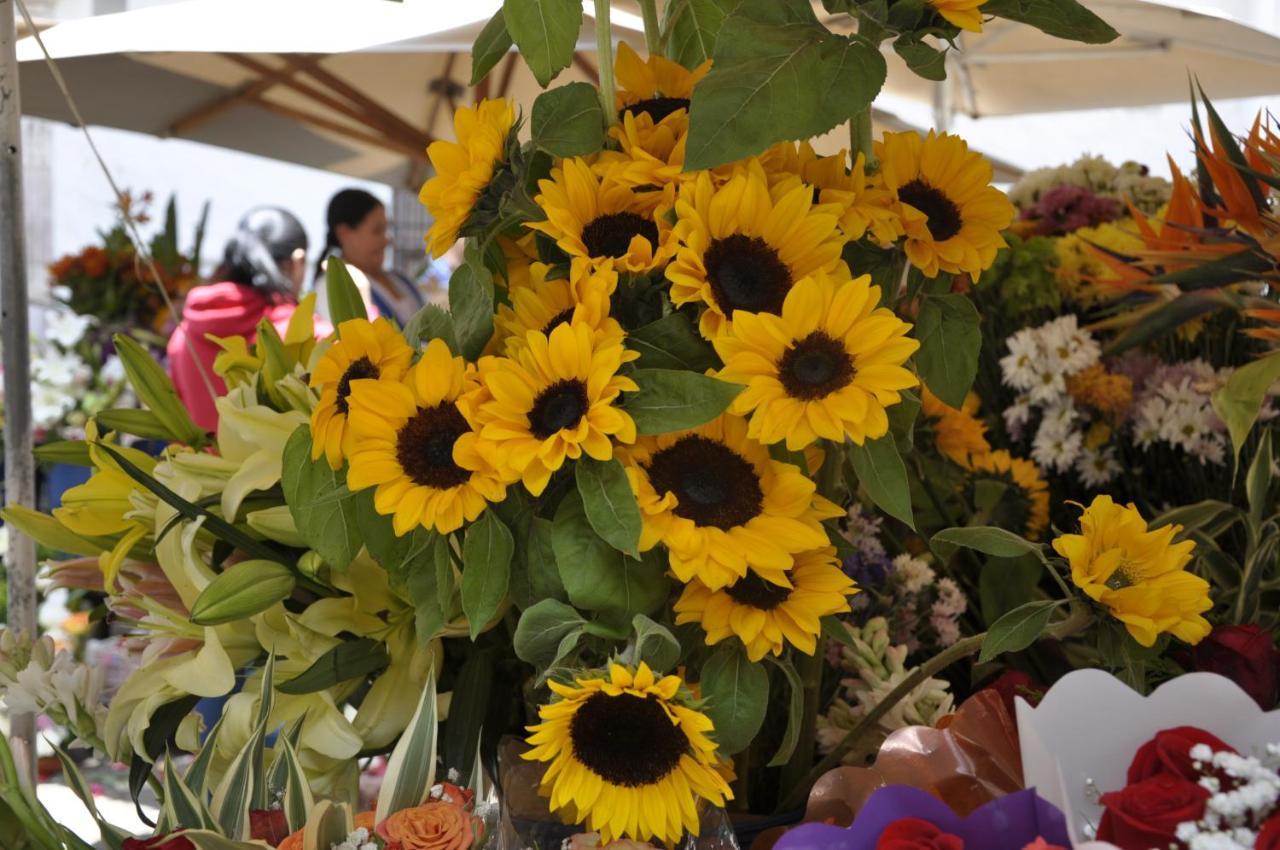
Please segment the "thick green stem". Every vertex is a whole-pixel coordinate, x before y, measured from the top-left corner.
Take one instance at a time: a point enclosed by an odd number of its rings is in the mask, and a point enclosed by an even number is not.
[[[860,152],[865,158],[865,169],[868,174],[875,172],[878,168],[878,163],[874,155],[872,121],[872,108],[869,103],[865,108],[854,115],[849,122],[850,129],[851,161],[856,161]]]
[[[613,51],[610,20],[610,0],[594,0],[599,76],[599,92],[607,128],[617,124],[617,113],[613,63]]]
[[[796,653],[796,670],[804,689],[804,704],[801,728],[796,747],[791,758],[782,769],[781,788],[791,788],[803,782],[812,766],[816,736],[817,716],[820,710],[820,689],[826,654],[826,638],[819,637],[814,654],[809,656]]]
[[[657,7],[657,0],[638,0],[642,12],[647,49],[651,57],[661,55],[662,51],[662,36]]]

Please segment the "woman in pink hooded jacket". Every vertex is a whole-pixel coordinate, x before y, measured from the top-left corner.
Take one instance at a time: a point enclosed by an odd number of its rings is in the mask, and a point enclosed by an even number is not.
[[[207,337],[243,336],[252,341],[261,318],[267,317],[283,336],[298,302],[298,293],[306,274],[308,238],[298,219],[281,208],[263,207],[248,212],[238,225],[237,232],[226,245],[223,262],[213,278],[216,282],[194,288],[187,296],[182,313],[182,319],[167,345],[170,373],[178,393],[199,427],[215,432],[219,416],[201,371],[209,377],[218,396],[227,392],[224,382],[213,372],[213,361],[221,349]]]

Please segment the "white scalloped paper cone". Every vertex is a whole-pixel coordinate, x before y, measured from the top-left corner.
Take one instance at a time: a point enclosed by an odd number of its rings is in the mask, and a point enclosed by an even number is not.
[[[1145,698],[1111,675],[1098,669],[1076,670],[1060,679],[1034,708],[1019,697],[1015,703],[1026,787],[1035,787],[1041,796],[1059,806],[1066,816],[1074,846],[1080,850],[1115,850],[1110,843],[1084,841],[1082,826],[1099,822],[1102,808],[1087,796],[1090,779],[1102,793],[1124,787],[1128,767],[1137,749],[1161,730],[1179,726],[1194,726],[1207,730],[1246,755],[1268,743],[1280,742],[1280,710],[1264,713],[1253,699],[1228,678],[1208,673],[1189,673],[1165,683]]]

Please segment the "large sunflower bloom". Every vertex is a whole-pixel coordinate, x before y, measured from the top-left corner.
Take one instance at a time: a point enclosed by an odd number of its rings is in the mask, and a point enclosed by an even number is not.
[[[725,365],[718,374],[721,379],[748,386],[733,402],[732,412],[751,415],[749,436],[769,445],[785,439],[788,449],[799,450],[822,438],[842,442],[847,436],[859,445],[883,436],[888,430],[886,407],[901,401],[900,391],[915,386],[919,379],[902,365],[919,347],[919,342],[906,335],[912,327],[880,304],[880,289],[871,285],[869,276],[837,283],[821,273],[799,281],[786,296],[780,314],[735,312],[733,325],[713,342]]]
[[[880,173],[899,210],[906,232],[905,250],[910,261],[926,275],[935,278],[940,271],[951,274],[968,273],[975,282],[983,271],[991,266],[998,250],[1006,245],[1000,233],[1013,221],[1014,207],[1004,194],[990,185],[993,174],[991,164],[979,154],[971,152],[960,137],[932,132],[926,138],[915,132],[885,133],[883,142],[876,142],[875,152],[881,163]]]
[[[482,100],[476,107],[458,107],[454,120],[456,141],[435,141],[428,146],[427,153],[436,174],[423,184],[419,197],[435,220],[425,236],[432,257],[440,257],[452,246],[465,226],[477,202],[506,158],[510,134],[515,121],[514,105],[509,99]]]
[[[506,355],[511,358],[526,342],[527,333],[534,330],[548,336],[559,324],[584,322],[598,332],[621,339],[624,334],[621,325],[608,315],[609,305],[608,294],[603,291],[608,282],[616,283],[616,277],[600,271],[590,273],[578,281],[577,287],[565,279],[546,279],[551,267],[537,261],[528,266],[528,282],[510,290],[510,305],[500,304],[494,321]],[[587,300],[579,300],[577,293],[586,291]]]
[[[1172,542],[1182,529],[1176,524],[1149,530],[1145,520],[1133,505],[1121,506],[1106,495],[1098,495],[1081,516],[1081,534],[1064,534],[1053,540],[1053,548],[1070,563],[1072,582],[1124,624],[1130,635],[1143,646],[1152,647],[1160,633],[1167,632],[1188,643],[1196,644],[1210,633],[1212,627],[1202,615],[1212,608],[1209,583],[1186,570],[1196,544],[1191,540]]]
[[[758,160],[751,160],[717,189],[710,174],[700,173],[695,181],[681,185],[675,208],[677,219],[674,234],[680,243],[675,258],[666,271],[674,304],[701,303],[706,305],[699,324],[703,336],[713,339],[726,331],[735,311],[779,313],[794,282],[819,271],[847,277],[849,273],[840,256],[845,239],[838,226],[839,207],[832,205],[814,207],[811,188],[794,180],[780,184],[771,192],[765,172]]]
[[[988,0],[928,0],[929,4],[946,20],[951,24],[961,29],[977,33],[982,32],[983,16],[980,9]]]
[[[352,439],[347,427],[348,399],[352,381],[364,379],[398,381],[409,368],[413,352],[392,323],[381,318],[371,322],[365,319],[353,319],[339,324],[338,339],[325,353],[312,372],[309,386],[321,388],[321,395],[311,415],[312,461],[323,455],[332,469],[340,470],[344,458],[350,455]]]
[[[714,645],[735,635],[741,640],[751,661],[759,661],[767,654],[781,655],[787,642],[810,656],[815,652],[823,616],[851,611],[846,597],[858,591],[840,568],[833,546],[795,556],[795,566],[787,574],[791,587],[768,582],[753,572],[718,591],[712,591],[696,579],[687,584],[674,606],[677,624],[699,623],[706,634],[706,645]]]
[[[970,455],[967,463],[960,464],[973,473],[971,481],[983,478],[993,479],[1008,488],[1007,494],[994,509],[992,523],[1024,534],[1031,539],[1038,539],[1049,524],[1049,488],[1035,463],[1027,459],[1014,457],[1005,449]]]
[[[746,576],[749,567],[774,584],[786,585],[797,554],[827,545],[827,537],[820,520],[842,515],[842,510],[816,493],[816,485],[797,466],[771,459],[766,447],[747,436],[747,420],[729,414],[695,429],[641,439],[624,453],[624,461],[643,516],[640,549],[647,550],[661,542],[668,547],[671,571],[684,583],[697,578],[714,591]]]
[[[837,204],[841,207],[840,226],[848,240],[858,240],[870,233],[874,241],[883,246],[892,245],[903,233],[903,226],[890,195],[884,188],[878,175],[867,175],[865,154],[859,153],[850,168],[847,150],[831,156],[819,156],[808,142],[802,142],[797,146],[786,145],[778,147],[785,159],[774,173],[779,176],[794,175],[813,188],[815,199],[824,204]]]
[[[618,663],[611,664],[606,677],[578,678],[572,686],[551,680],[547,684],[559,698],[539,708],[540,723],[529,727],[531,750],[523,755],[527,759],[550,763],[538,791],[549,798],[550,807],[572,823],[585,823],[590,830],[600,832],[602,846],[626,836],[638,841],[659,840],[674,848],[685,833],[697,834],[699,827],[697,804],[700,798],[720,807],[733,793],[715,768],[718,748],[708,734],[714,730],[711,719],[690,705],[691,697],[679,676],[669,675],[659,680],[643,661],[635,671]]]
[[[665,123],[687,125],[687,117],[694,86],[709,72],[712,62],[708,59],[692,71],[662,56],[652,56],[644,61],[626,42],[620,42],[615,62],[616,104],[621,119],[624,115],[647,116],[653,125]]]
[[[476,435],[454,402],[475,383],[474,370],[460,357],[453,357],[443,339],[433,339],[423,356],[401,381],[356,380],[352,385],[347,425],[353,437],[347,482],[352,491],[375,486],[374,506],[378,513],[392,515],[395,534],[404,535],[418,525],[444,533],[453,531],[482,514],[488,502],[501,501],[507,488],[496,472],[475,450]]]
[[[960,408],[953,408],[934,395],[926,386],[922,386],[921,392],[922,414],[931,421],[936,445],[941,453],[958,465],[968,467],[971,458],[990,453],[992,449],[986,438],[987,426],[975,416],[981,403],[977,393],[969,392]]]
[[[480,451],[502,469],[508,480],[522,480],[531,494],[540,496],[550,477],[568,458],[577,459],[584,453],[599,461],[613,457],[613,441],[628,443],[635,441],[635,425],[630,415],[616,406],[621,392],[639,389],[633,380],[616,373],[622,364],[639,356],[625,348],[621,336],[599,335],[589,324],[573,322],[556,325],[549,334],[530,330],[513,358],[486,357],[479,364],[481,386],[464,400],[464,411],[476,425],[481,437]]]
[[[604,267],[620,272],[643,273],[663,265],[670,256],[668,225],[654,216],[654,203],[608,174],[602,178],[594,172],[584,158],[567,159],[551,172],[551,178],[539,181],[540,193],[535,200],[547,217],[544,221],[528,223],[527,227],[547,234],[572,259],[588,259],[593,267]]]

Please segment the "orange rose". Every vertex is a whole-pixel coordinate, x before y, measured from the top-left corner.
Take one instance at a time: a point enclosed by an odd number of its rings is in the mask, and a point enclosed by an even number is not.
[[[400,811],[387,818],[377,829],[378,835],[388,842],[388,849],[407,850],[467,850],[476,838],[476,831],[473,817],[459,805],[442,801],[427,803],[417,807]]]
[[[303,834],[304,830],[300,829],[287,837],[277,846],[277,850],[303,850],[304,844]],[[364,828],[372,832],[374,828],[375,811],[367,811],[354,815],[354,829]]]

